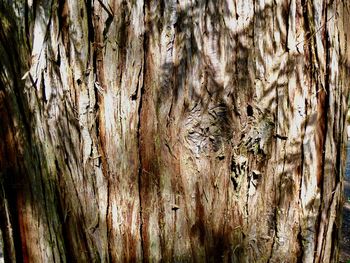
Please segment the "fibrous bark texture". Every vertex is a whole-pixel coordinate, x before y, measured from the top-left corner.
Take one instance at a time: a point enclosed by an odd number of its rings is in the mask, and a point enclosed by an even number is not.
[[[308,0],[164,0],[154,1],[132,0],[51,0],[5,1],[0,2],[0,218],[6,261],[11,262],[303,262],[336,262],[338,257],[346,111],[348,95],[350,52],[348,48],[350,29],[348,1]]]

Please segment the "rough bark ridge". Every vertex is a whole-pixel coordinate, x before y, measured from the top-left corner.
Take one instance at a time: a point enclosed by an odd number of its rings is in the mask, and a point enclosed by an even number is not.
[[[158,1],[126,0],[22,1],[0,1],[0,202],[1,228],[7,262],[130,262],[134,261],[159,262],[337,262],[343,168],[345,115],[347,110],[350,54],[348,47],[350,27],[349,16],[350,5],[346,1],[302,0],[277,1],[251,0],[162,0]]]

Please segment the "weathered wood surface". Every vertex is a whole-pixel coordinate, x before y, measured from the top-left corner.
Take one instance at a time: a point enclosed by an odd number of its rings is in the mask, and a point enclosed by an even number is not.
[[[5,256],[9,262],[133,262],[138,261],[157,262],[336,262],[338,255],[345,130],[349,79],[349,3],[345,1],[199,0],[121,1],[25,1],[0,1],[0,158],[1,228],[5,245]]]

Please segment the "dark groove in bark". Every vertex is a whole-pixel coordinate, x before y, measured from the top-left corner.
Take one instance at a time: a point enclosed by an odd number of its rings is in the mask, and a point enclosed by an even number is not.
[[[276,207],[273,211],[274,232],[272,237],[273,239],[271,247],[271,250],[269,254],[268,261],[269,262],[271,261],[274,254],[273,252],[276,241],[277,231],[278,233],[277,222],[277,209]],[[279,102],[279,98],[278,87],[279,86],[275,85],[276,107],[276,112],[272,115],[274,115],[274,120],[276,124],[275,127],[275,134],[277,135],[279,131],[278,130],[278,118]],[[274,188],[274,204],[278,204],[279,202],[277,195],[277,188],[275,179],[276,177],[274,172],[273,180],[275,181],[273,182]],[[275,147],[275,156],[278,156],[277,147]],[[287,29],[287,38],[288,36],[288,32],[289,28],[288,24],[286,25]],[[286,39],[286,46],[288,45],[288,41]],[[277,169],[273,170],[276,171],[276,170]]]
[[[137,98],[138,92],[140,88],[140,85],[139,80],[136,87],[136,88],[134,92],[131,96],[131,98],[130,96],[131,100],[136,100]],[[138,80],[140,79],[141,73],[143,73],[143,68],[141,67],[139,72],[138,75]],[[143,82],[141,85],[142,86],[143,86]],[[140,99],[141,101],[141,98]]]
[[[28,1],[26,1],[24,7],[24,20],[25,30],[26,42],[28,50],[31,50],[30,35],[29,15],[29,10]]]
[[[37,0],[33,0],[32,4],[33,16],[33,20],[35,20],[36,16],[36,10],[37,4]],[[59,0],[58,2],[60,2]]]
[[[322,129],[321,145],[322,153],[321,165],[322,169],[320,172],[320,177],[317,182],[320,189],[320,199],[323,200],[323,197],[326,196],[324,183],[325,183],[324,177],[325,173],[325,164],[326,166],[325,154],[328,129],[328,123],[327,116],[328,118],[329,98],[329,93],[330,55],[330,46],[328,32],[327,28],[328,14],[328,7],[326,2],[323,13],[324,12],[325,19],[324,22],[324,31],[325,53],[326,58],[325,71],[324,82],[325,80],[325,87],[320,87],[323,89],[318,92],[317,97],[317,104],[321,104],[322,109],[317,113],[321,115],[321,123],[317,126]],[[330,197],[329,205],[327,208],[327,212],[324,212],[324,200],[320,205],[315,229],[317,229],[317,233],[320,234],[321,227],[324,226],[324,230],[323,235],[321,246],[320,254],[315,257],[322,261],[324,254],[325,250],[324,249],[325,245],[324,238],[327,232],[329,225],[329,219],[326,225],[325,222],[322,225],[322,218],[323,214],[329,215],[330,210],[334,196],[334,192],[331,199]],[[318,235],[315,243],[316,250],[318,246]]]
[[[306,131],[307,125],[306,121],[304,121],[301,128],[302,132],[301,133],[301,146],[300,152],[301,150],[300,178],[299,185],[299,190],[298,199],[302,201],[302,190],[301,192],[302,187],[304,168],[304,162],[305,158],[304,153],[304,139]],[[299,226],[297,238],[299,242],[300,248],[301,248],[297,260],[298,263],[302,263],[303,258],[304,256],[303,243],[303,239],[301,225],[300,221],[299,222]],[[305,116],[308,116],[308,112],[307,110],[308,104],[307,99],[305,99]],[[300,220],[300,216],[299,219]]]
[[[92,0],[87,0],[86,3],[86,8],[87,16],[86,16],[88,28],[88,42],[89,40],[88,47],[88,55],[89,59],[87,63],[89,65],[90,64],[91,52],[91,43],[93,43],[95,38],[94,34],[93,15],[94,15],[93,12],[94,12],[92,6]],[[96,73],[96,65],[92,65],[95,72],[93,73]],[[88,70],[88,65],[87,67]],[[94,57],[94,54],[93,55]]]
[[[142,99],[143,87],[141,87],[139,103],[138,114],[137,136],[138,156],[139,165],[138,170],[138,189],[139,197],[138,195],[139,201],[139,208],[140,224],[139,228],[140,232],[141,247],[142,261],[145,262],[144,253],[143,229],[143,216],[142,197],[141,193],[142,185],[142,163],[141,142],[141,132],[140,134],[141,126],[141,119],[142,103]]]
[[[148,47],[147,23],[146,14],[146,2],[144,2],[143,10],[144,22],[145,30],[144,28],[143,43],[143,62],[142,67],[144,67],[140,69],[140,75],[142,71],[143,76],[143,80],[141,84],[139,83],[137,84],[136,97],[138,92],[140,93],[139,100],[139,104],[137,114],[138,114],[137,133],[137,137],[138,159],[139,164],[138,171],[138,187],[139,209],[139,215],[140,219],[139,226],[140,241],[141,251],[141,261],[146,263],[144,247],[143,226],[143,217],[142,194],[142,151],[141,147],[142,143],[141,132],[141,117],[142,109],[143,97],[145,86],[145,77],[147,73],[146,66],[146,59]]]

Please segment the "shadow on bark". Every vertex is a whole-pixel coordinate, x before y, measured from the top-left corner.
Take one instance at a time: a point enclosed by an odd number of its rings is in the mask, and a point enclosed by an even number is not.
[[[108,166],[107,158],[117,158],[107,152],[107,146],[102,143],[100,102],[104,99],[95,82],[105,84],[98,71],[98,56],[105,47],[97,47],[98,31],[89,21],[89,55],[94,62],[77,61],[85,70],[94,67],[84,78],[76,79],[67,88],[60,78],[63,58],[55,57],[49,33],[46,37],[47,53],[53,55],[53,60],[47,57],[48,69],[57,79],[51,83],[54,93],[46,94],[44,77],[38,82],[30,77],[31,85],[21,80],[26,71],[30,53],[22,44],[29,40],[16,21],[8,21],[13,28],[0,27],[0,53],[2,60],[0,76],[0,144],[1,204],[1,228],[5,243],[5,259],[11,261],[27,261],[27,241],[35,222],[43,222],[44,233],[33,234],[35,240],[51,245],[52,257],[60,260],[117,261],[109,239],[122,240],[127,250],[118,259],[133,262],[140,261],[139,245],[145,260],[216,262],[238,261],[242,258],[276,260],[275,251],[283,250],[283,244],[277,236],[288,217],[280,215],[279,211],[299,201],[301,191],[299,184],[301,179],[305,152],[311,152],[311,146],[302,140],[312,135],[306,133],[306,126],[316,126],[317,116],[306,111],[301,113],[309,116],[299,124],[303,138],[292,142],[287,136],[296,110],[292,101],[288,100],[288,79],[296,70],[296,65],[304,58],[299,54],[288,54],[286,29],[288,15],[286,7],[282,8],[283,25],[278,23],[276,28],[268,27],[265,38],[274,44],[263,47],[264,53],[258,48],[259,37],[254,35],[256,28],[261,28],[278,6],[265,6],[262,10],[256,9],[248,24],[240,19],[241,14],[232,15],[228,10],[233,9],[214,1],[197,1],[194,5],[171,10],[167,1],[161,1],[157,7],[146,5],[146,20],[144,72],[155,78],[150,80],[144,75],[145,83],[131,100],[140,95],[140,113],[138,139],[139,162],[140,175],[134,174],[127,179],[139,188],[140,196],[130,196],[130,189],[117,188],[123,174],[115,174]],[[82,151],[85,130],[81,125],[82,113],[78,108],[83,85],[92,87],[96,102],[87,122],[99,155],[85,160]],[[172,38],[168,42],[173,51],[161,53],[160,69],[148,68],[153,46],[166,31],[170,24]],[[140,219],[132,216],[133,205],[121,208],[113,206],[113,193],[124,199],[140,199]],[[279,44],[274,42],[275,31],[280,32],[286,60],[271,67],[265,62],[269,54],[273,59]],[[295,250],[299,261],[306,234],[301,232],[301,221],[296,221],[291,227],[298,229],[294,235],[300,241]],[[69,31],[64,31],[65,23],[62,19],[60,23],[65,51],[69,54]],[[100,196],[103,191],[107,192],[107,211],[102,222]],[[333,161],[324,157],[325,174],[336,173],[339,182],[339,172],[332,168]],[[121,25],[127,26],[129,4],[124,1]],[[120,65],[126,64],[125,47],[118,47]],[[121,40],[139,39],[128,31],[122,32]],[[103,172],[103,184],[98,185],[96,171],[98,165]],[[276,72],[277,77],[270,82],[264,78],[267,71]],[[234,31],[226,24],[228,18],[236,21],[238,30]],[[301,72],[296,72],[296,87],[303,88]],[[104,37],[116,21],[110,19],[103,30]],[[175,11],[174,24],[166,22],[166,16]],[[57,10],[51,8],[54,17],[64,12],[64,4]],[[259,80],[263,83],[262,94],[255,93]],[[35,121],[33,110],[40,111],[41,119]],[[287,145],[293,152],[278,153]],[[140,235],[133,235],[133,228],[140,228]],[[93,14],[97,11],[85,6],[87,13]],[[12,11],[10,7],[1,6],[0,10]],[[125,227],[128,233],[120,233],[120,227]],[[119,218],[120,226],[115,225],[114,218]],[[313,218],[321,225],[323,218]],[[16,14],[9,14],[8,19],[14,18]],[[57,119],[52,117],[58,109]],[[6,230],[9,225],[14,233]],[[2,25],[5,16],[1,13]],[[330,193],[324,189],[324,196]]]

